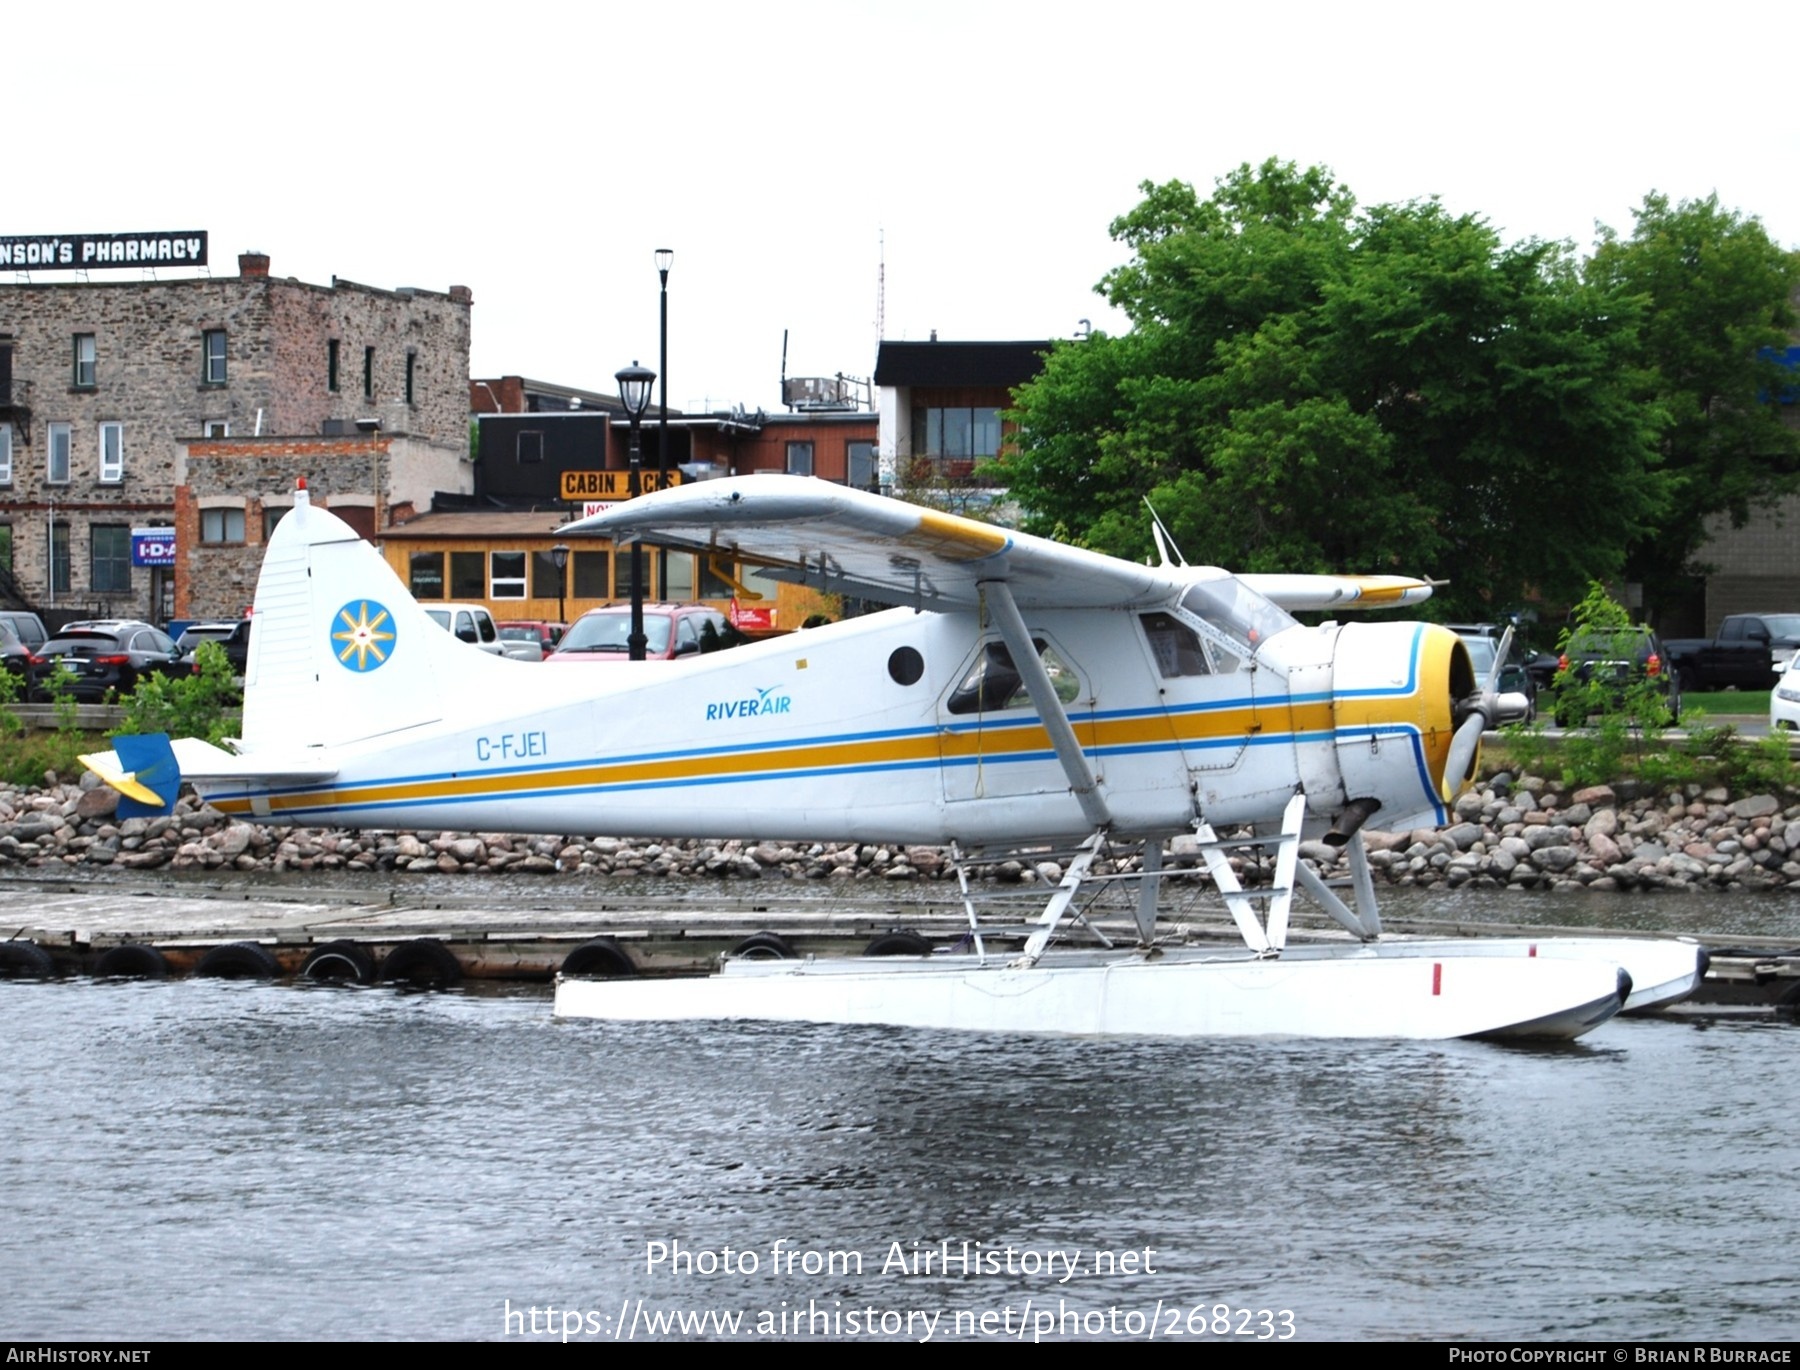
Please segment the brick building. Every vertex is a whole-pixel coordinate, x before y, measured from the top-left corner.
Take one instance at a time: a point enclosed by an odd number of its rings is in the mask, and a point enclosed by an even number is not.
[[[0,569],[0,590],[58,618],[100,614],[164,619],[239,613],[249,601],[266,531],[291,500],[296,476],[309,476],[317,499],[372,536],[398,504],[428,502],[434,490],[468,490],[468,374],[471,298],[468,288],[383,290],[337,279],[325,287],[271,276],[266,255],[245,254],[237,276],[155,280],[21,281],[0,285]],[[133,565],[132,530],[175,527],[174,565]]]

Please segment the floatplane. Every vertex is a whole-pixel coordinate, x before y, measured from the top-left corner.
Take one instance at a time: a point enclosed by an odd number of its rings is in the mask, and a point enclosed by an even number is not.
[[[476,653],[434,625],[374,548],[301,491],[270,539],[256,594],[240,740],[222,749],[194,739],[124,738],[89,764],[126,794],[121,812],[158,812],[183,778],[224,815],[271,824],[931,844],[951,851],[970,923],[958,946],[883,957],[730,956],[703,978],[559,977],[556,1015],[617,1020],[754,1019],[1036,1032],[1377,1037],[1580,1036],[1621,1010],[1679,998],[1699,982],[1706,953],[1686,942],[1609,938],[1422,941],[1384,937],[1361,831],[1443,825],[1476,771],[1481,735],[1512,702],[1477,677],[1456,635],[1428,623],[1331,621],[1304,627],[1291,614],[1417,604],[1431,584],[1400,577],[1242,575],[1182,563],[1159,533],[1161,565],[1142,565],[809,478],[766,475],[701,482],[641,497],[565,527],[561,536],[653,541],[893,608],[817,628],[669,663],[554,671]],[[1005,851],[1066,845],[1017,926],[986,924],[969,894],[968,867]],[[1206,873],[1226,904],[1242,945],[1202,944],[1158,929],[1162,895],[1187,866]],[[1288,942],[1293,897],[1303,894],[1344,928],[1338,941]],[[1319,838],[1342,849],[1348,898],[1299,857],[1301,842]],[[1125,934],[1106,935],[1085,901],[1130,880]],[[1267,883],[1241,881],[1233,849],[1253,850]]]

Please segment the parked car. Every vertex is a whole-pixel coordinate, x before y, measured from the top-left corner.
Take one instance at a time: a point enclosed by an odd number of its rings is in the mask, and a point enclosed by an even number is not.
[[[1681,639],[1667,641],[1668,662],[1685,690],[1736,688],[1756,690],[1768,688],[1774,679],[1785,672],[1800,642],[1800,614],[1729,614],[1721,622],[1719,634],[1713,639]]]
[[[1555,713],[1559,727],[1579,726],[1587,717],[1571,686],[1600,682],[1612,703],[1617,704],[1632,686],[1645,682],[1662,696],[1673,724],[1679,722],[1681,711],[1681,681],[1669,667],[1664,644],[1651,628],[1640,626],[1577,629],[1561,654]]]
[[[31,650],[4,619],[0,619],[0,666],[9,674],[22,680],[27,676]]]
[[[193,623],[186,628],[175,643],[183,665],[191,669],[197,669],[197,649],[202,641],[217,642],[225,652],[234,674],[240,676],[246,674],[250,631],[252,619],[242,619],[230,621]]]
[[[1527,670],[1524,655],[1515,641],[1509,648],[1507,657],[1499,674],[1497,689],[1499,693],[1515,693],[1523,695],[1528,703],[1523,721],[1529,722],[1535,719],[1538,685]],[[1455,629],[1467,649],[1477,680],[1485,683],[1492,669],[1505,630],[1491,630],[1486,625],[1461,626]]]
[[[20,640],[28,650],[35,650],[48,640],[49,635],[40,617],[34,611],[0,610],[0,622]]]
[[[733,644],[737,639],[724,613],[704,605],[655,603],[642,606],[647,660],[670,660]],[[555,651],[544,659],[549,663],[629,661],[630,605],[611,605],[587,611],[563,635]]]
[[[541,660],[552,652],[556,644],[566,630],[566,625],[547,621],[499,621],[498,628],[501,639],[507,646],[508,654],[523,660]]]
[[[431,619],[460,640],[492,655],[506,655],[496,622],[484,606],[464,603],[421,605]]]
[[[153,674],[172,675],[184,672],[174,641],[151,624],[132,620],[93,620],[65,626],[28,659],[28,696],[34,701],[46,702],[56,698],[53,682],[60,668],[66,667],[73,679],[67,688],[70,696],[81,702],[104,702],[110,695],[125,696],[134,690],[142,677]]]
[[[1792,730],[1800,728],[1800,657],[1791,662],[1771,693],[1770,706],[1771,728],[1779,730]]]

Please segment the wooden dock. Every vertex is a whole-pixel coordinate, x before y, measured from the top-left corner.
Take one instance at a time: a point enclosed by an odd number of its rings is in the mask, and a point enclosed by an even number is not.
[[[324,886],[154,882],[143,885],[10,877],[0,882],[1,939],[32,943],[48,955],[58,975],[95,973],[106,953],[118,947],[153,947],[167,973],[301,975],[322,947],[360,947],[362,955],[333,963],[341,978],[389,978],[436,984],[460,978],[497,981],[549,981],[575,950],[597,940],[617,946],[640,973],[700,974],[750,937],[773,932],[801,955],[859,955],[875,939],[900,928],[913,931],[935,944],[948,945],[967,932],[967,919],[953,886],[908,886],[891,899],[865,887],[846,893],[821,881],[747,888],[724,884],[662,896],[483,881],[469,893],[377,893]],[[1684,1010],[1726,1013],[1800,1012],[1800,951],[1789,938],[1735,937],[1715,947],[1706,983]],[[1388,918],[1387,931],[1397,935],[1546,937],[1592,935],[1596,929]],[[1228,920],[1171,924],[1193,939],[1237,940]],[[1124,917],[1097,923],[1117,943],[1129,944],[1135,934]],[[1293,939],[1341,936],[1335,932],[1296,926]],[[420,955],[427,943],[454,959],[454,975],[440,953]],[[261,950],[267,958],[229,952],[247,945]],[[353,963],[366,965],[366,973],[341,976]],[[383,976],[384,967],[404,964],[406,972]],[[21,955],[12,973],[29,970]]]

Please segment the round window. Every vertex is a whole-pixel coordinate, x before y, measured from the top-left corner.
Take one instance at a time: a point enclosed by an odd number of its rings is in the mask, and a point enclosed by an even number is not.
[[[921,654],[915,649],[909,646],[896,649],[890,656],[888,662],[888,671],[892,679],[900,685],[909,686],[919,681],[923,675],[924,665]]]

